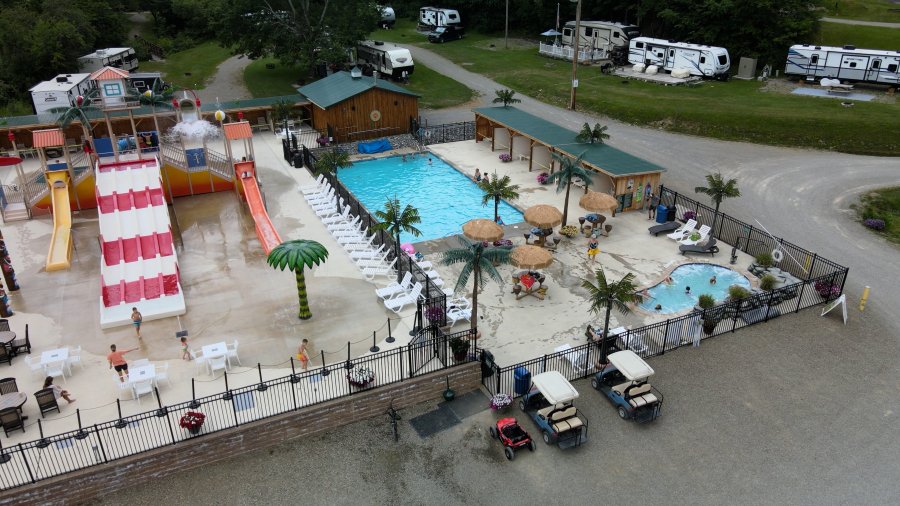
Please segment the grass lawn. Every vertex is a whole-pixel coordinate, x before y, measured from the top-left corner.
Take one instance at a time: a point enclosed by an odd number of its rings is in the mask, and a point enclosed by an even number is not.
[[[899,155],[900,145],[900,103],[857,102],[852,108],[842,107],[840,100],[761,91],[763,84],[755,81],[706,82],[696,87],[668,87],[602,75],[596,67],[582,66],[579,71],[578,108],[609,116],[628,123],[707,137],[774,145],[805,147],[871,155]],[[467,35],[463,40],[442,44],[430,44],[412,31],[412,24],[399,23],[396,30],[377,32],[384,40],[417,41],[471,71],[485,75],[505,86],[548,103],[563,107],[568,103],[571,62],[540,57],[535,47],[519,40],[510,41],[510,49],[503,49],[505,40],[478,34]]]
[[[848,44],[852,44],[858,48],[892,50],[900,49],[900,29],[849,25],[825,22],[821,22],[820,31],[816,39],[816,44],[841,47]]]
[[[889,0],[825,0],[823,3],[827,17],[831,17],[862,20],[886,22],[900,22],[900,4],[894,3]]]
[[[884,231],[879,233],[885,235],[886,238],[895,243],[900,243],[900,187],[894,187],[874,191],[862,196],[861,199],[861,205],[857,207],[857,211],[861,219],[873,218],[884,220],[886,227]]]
[[[205,42],[193,48],[168,55],[165,61],[159,62],[142,62],[140,66],[141,71],[149,72],[156,71],[162,72],[165,80],[173,83],[182,88],[203,89],[206,81],[216,72],[218,66],[231,55],[229,50],[221,47],[215,42]]]
[[[474,92],[460,83],[444,76],[421,64],[416,62],[414,72],[410,77],[408,85],[400,85],[420,95],[419,106],[426,109],[437,109],[465,104],[474,98]]]
[[[288,95],[296,93],[296,89],[291,85],[298,82],[302,71],[294,67],[284,65],[275,58],[261,58],[251,63],[244,71],[244,82],[253,97],[267,97]],[[275,69],[267,69],[266,64],[275,64]]]

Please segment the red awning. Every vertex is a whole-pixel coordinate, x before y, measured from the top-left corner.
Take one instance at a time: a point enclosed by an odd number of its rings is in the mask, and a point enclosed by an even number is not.
[[[56,147],[65,146],[65,139],[61,129],[49,129],[47,130],[38,130],[32,132],[33,140],[33,147],[37,148]]]
[[[234,123],[228,123],[224,125],[224,129],[225,135],[228,140],[232,140],[248,138],[252,138],[252,132],[251,127],[248,121],[242,121]]]

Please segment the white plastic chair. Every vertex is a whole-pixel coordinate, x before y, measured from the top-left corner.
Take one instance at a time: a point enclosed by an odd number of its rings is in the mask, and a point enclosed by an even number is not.
[[[215,376],[216,371],[220,370],[227,371],[227,356],[223,355],[224,356],[212,357],[208,358],[207,361],[209,366],[210,374],[213,376]]]
[[[238,346],[239,344],[236,338],[233,343],[229,345],[226,345],[227,351],[227,358],[229,362],[233,359],[240,365],[242,366],[238,354]]]
[[[385,265],[377,267],[367,267],[361,270],[361,272],[368,281],[372,281],[378,276],[386,276],[394,274],[394,266],[397,260],[398,259],[394,258],[390,265]]]
[[[417,301],[422,291],[423,287],[422,283],[416,283],[411,291],[406,294],[401,294],[393,298],[384,300],[384,304],[386,308],[398,314],[407,304],[415,304]]]
[[[376,295],[383,300],[397,296],[398,294],[407,293],[413,288],[413,278],[411,272],[406,271],[400,283],[394,281],[385,287],[375,290]]]
[[[301,192],[305,195],[316,195],[320,194],[328,189],[330,185],[325,179],[324,175],[320,174],[317,178],[315,183],[311,185],[305,185],[300,188]]]
[[[150,363],[149,359],[145,358],[141,359],[137,359],[132,361],[130,365],[134,367],[140,367],[145,366],[150,364]]]
[[[71,374],[71,365],[75,364],[83,369],[83,363],[81,360],[81,354],[82,348],[80,345],[74,348],[70,348],[66,362],[67,367]]]
[[[44,371],[47,376],[51,376],[55,378],[62,377],[65,384],[66,380],[65,369],[66,365],[65,361],[57,361],[44,365]]]
[[[32,373],[39,373],[43,374],[43,367],[39,360],[34,360],[29,356],[25,356],[24,359]]]
[[[111,377],[118,389],[118,397],[121,398],[122,393],[131,389],[131,387],[128,381],[128,377],[126,374],[124,377],[124,381],[121,380],[117,372],[112,372]]]
[[[153,380],[155,384],[158,388],[160,380],[165,380],[171,387],[171,383],[168,376],[169,363],[168,362],[157,365],[155,369],[156,373]]]
[[[667,235],[668,238],[678,241],[689,235],[695,228],[697,224],[696,220],[690,219],[683,225],[677,229],[673,232]]]
[[[195,364],[195,374],[199,373],[201,367],[206,368],[207,364],[207,358],[198,353],[193,350],[189,350],[189,353],[193,360]]]
[[[387,253],[384,248],[386,247],[383,243],[378,249],[357,250],[349,252],[350,258],[354,260],[370,259],[374,259],[381,258],[382,260],[386,257]]]
[[[132,383],[132,388],[133,394],[140,404],[140,400],[141,396],[153,393],[153,380],[148,379]]]

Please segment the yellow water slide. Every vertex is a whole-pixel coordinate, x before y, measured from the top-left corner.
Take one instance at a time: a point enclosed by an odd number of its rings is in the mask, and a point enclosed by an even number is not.
[[[65,171],[48,171],[46,177],[50,188],[54,229],[51,237],[51,241],[46,264],[46,271],[52,271],[66,269],[70,267],[73,245],[71,233],[71,211],[69,195],[69,174]]]

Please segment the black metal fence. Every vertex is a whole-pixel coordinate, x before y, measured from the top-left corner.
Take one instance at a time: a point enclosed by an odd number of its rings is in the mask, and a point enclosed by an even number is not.
[[[436,144],[463,141],[475,139],[475,122],[466,122],[442,124],[433,126],[428,126],[422,125],[414,119],[411,123],[411,134],[423,145]]]
[[[458,363],[450,358],[450,341],[453,336],[447,336],[434,327],[423,330],[411,344],[308,371],[295,372],[286,376],[137,414],[20,444],[0,449],[0,490],[5,490],[170,445],[318,404],[327,401],[354,395],[363,391],[404,381],[425,373],[454,367]],[[202,412],[206,417],[199,433],[194,434],[179,426],[180,418],[189,411]],[[373,381],[366,385],[357,385],[350,382],[348,371],[367,367],[374,375]],[[471,355],[478,356],[475,349]]]

